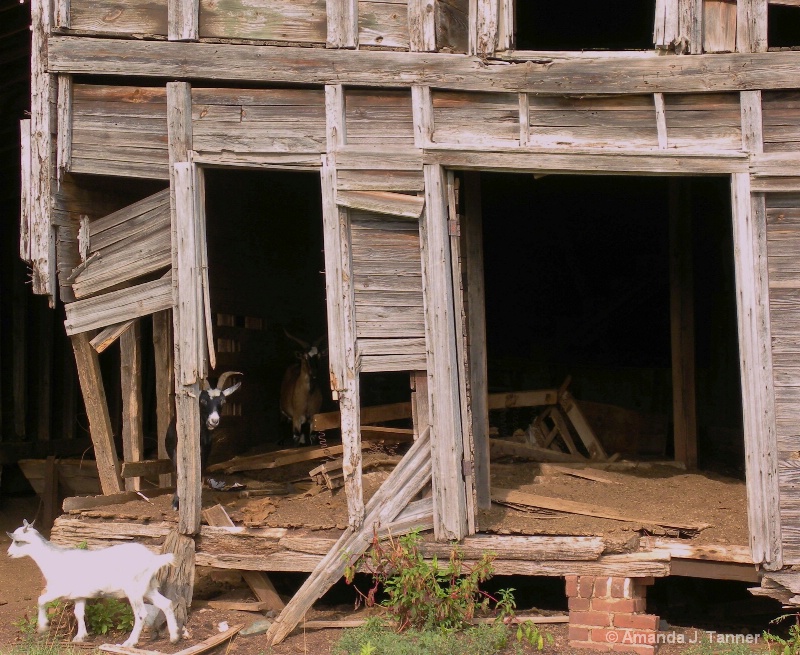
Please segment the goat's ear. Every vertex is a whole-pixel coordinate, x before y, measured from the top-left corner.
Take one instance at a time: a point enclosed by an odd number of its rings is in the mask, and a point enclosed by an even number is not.
[[[6,531],[7,536],[13,541],[14,539],[14,534]]]
[[[241,381],[223,390],[222,393],[224,397],[227,397],[231,395],[236,391],[238,390],[242,383]]]

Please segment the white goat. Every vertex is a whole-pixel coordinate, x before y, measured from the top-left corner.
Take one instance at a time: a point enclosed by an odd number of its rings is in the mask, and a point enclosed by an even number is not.
[[[12,541],[7,553],[13,558],[31,557],[39,567],[46,580],[45,589],[38,600],[38,632],[43,633],[49,628],[45,604],[58,599],[74,600],[74,611],[78,624],[78,630],[73,642],[82,642],[87,634],[84,618],[86,599],[101,597],[127,597],[132,606],[135,622],[131,635],[123,646],[136,646],[146,617],[145,598],[165,613],[171,642],[175,643],[180,639],[172,602],[158,592],[155,575],[160,568],[173,563],[174,556],[170,554],[156,555],[140,544],[123,544],[96,550],[60,547],[51,543],[25,520],[23,526],[8,534]]]

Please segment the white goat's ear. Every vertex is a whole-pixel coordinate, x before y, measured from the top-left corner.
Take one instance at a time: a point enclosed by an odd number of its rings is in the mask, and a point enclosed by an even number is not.
[[[231,395],[236,391],[238,390],[242,383],[241,381],[223,390],[222,393],[226,398]]]
[[[13,541],[14,539],[14,534],[6,531],[7,536]]]

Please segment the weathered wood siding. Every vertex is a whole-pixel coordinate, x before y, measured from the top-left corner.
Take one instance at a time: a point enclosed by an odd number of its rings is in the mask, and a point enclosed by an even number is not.
[[[359,45],[388,47],[405,49],[409,49],[408,4],[407,0],[359,0],[358,8]]]
[[[168,179],[167,127],[166,114],[166,88],[85,85],[75,84],[73,94],[73,116],[71,172],[162,179]]]
[[[418,370],[426,368],[426,357],[419,227],[419,221],[351,210],[352,268],[354,280],[356,327],[362,370]]]
[[[83,32],[95,32],[103,34],[125,35],[136,34],[167,35],[167,0],[69,0],[69,28]]]
[[[327,36],[326,5],[325,0],[200,0],[199,19],[199,37],[231,38],[318,44],[324,44]]]
[[[741,115],[739,94],[733,93],[709,94],[665,95],[665,106],[668,148],[682,148],[724,150],[741,150],[742,144]]]
[[[348,89],[345,94],[345,121],[347,145],[374,145],[381,144],[413,147],[414,142],[411,97],[410,90],[370,90]]]
[[[800,500],[797,493],[800,483],[800,460],[796,458],[800,448],[800,337],[797,330],[800,323],[800,259],[797,255],[800,250],[800,194],[767,194],[767,227],[773,369],[778,450],[778,467],[784,564],[800,564]]]
[[[198,152],[216,153],[224,151],[237,153],[304,152],[323,153],[326,147],[324,90],[311,89],[265,89],[257,90],[192,88],[192,98],[193,148]]]
[[[433,142],[444,144],[493,144],[514,146],[519,144],[519,102],[517,94],[505,93],[465,93],[449,91],[432,91],[434,127]]]
[[[437,49],[461,53],[466,53],[469,46],[469,0],[438,0],[435,5],[435,20],[436,42]]]
[[[800,91],[776,91],[774,92],[764,92],[762,96],[763,131],[764,135],[764,152],[798,152],[800,148]]]

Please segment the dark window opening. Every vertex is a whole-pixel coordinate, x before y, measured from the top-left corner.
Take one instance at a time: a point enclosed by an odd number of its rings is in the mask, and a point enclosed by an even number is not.
[[[800,48],[800,7],[768,4],[768,37],[767,41],[770,48],[780,48],[785,47],[796,48]]]
[[[609,50],[652,49],[655,3],[638,0],[624,0],[613,4],[613,12],[608,4],[591,0],[568,0],[556,3],[516,2],[516,50],[570,50],[603,49]]]

